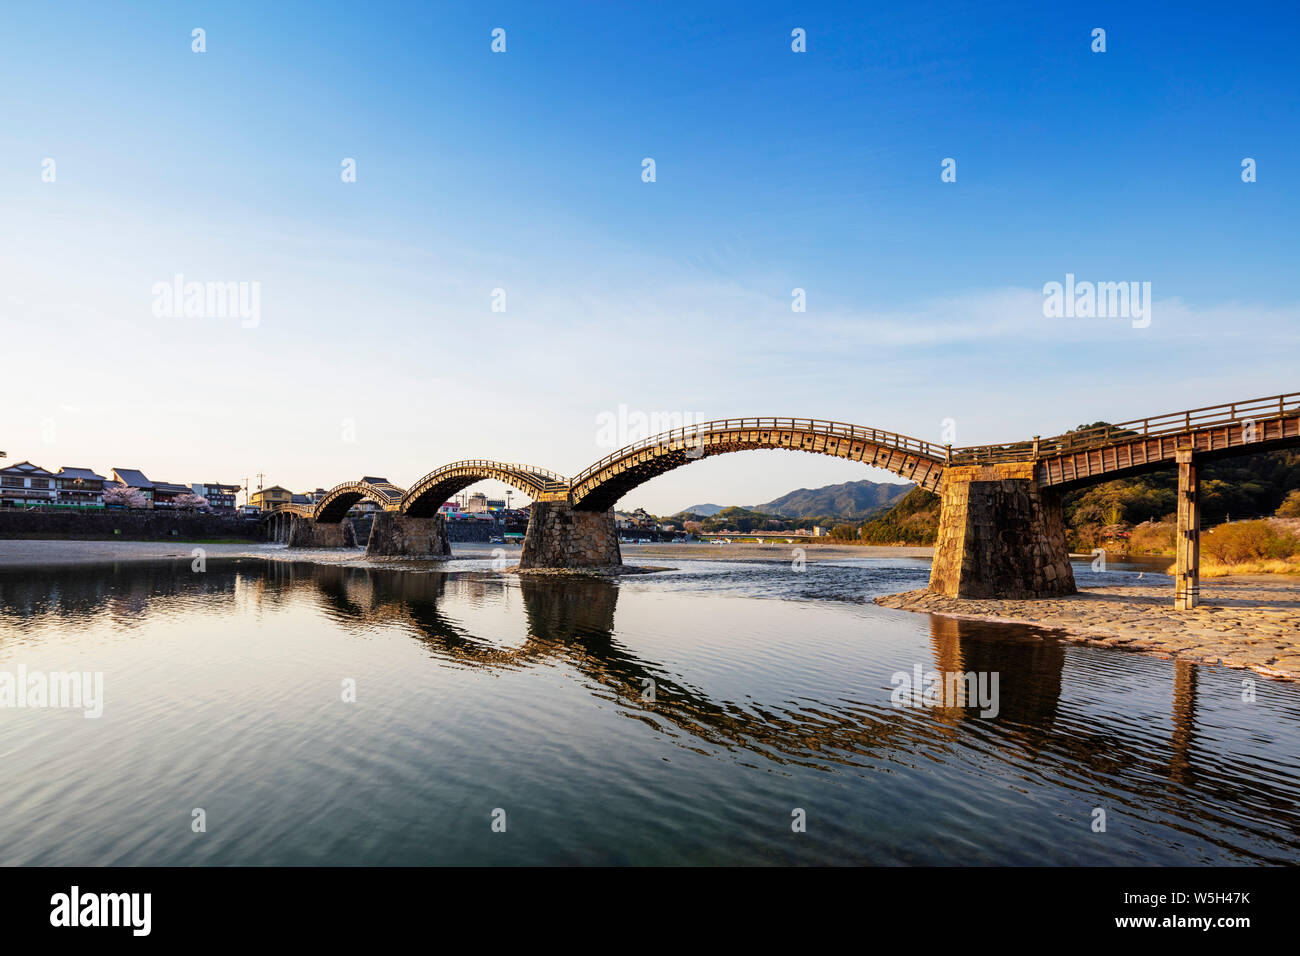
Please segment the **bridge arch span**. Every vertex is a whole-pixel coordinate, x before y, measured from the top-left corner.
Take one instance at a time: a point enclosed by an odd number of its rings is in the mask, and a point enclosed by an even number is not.
[[[292,515],[305,518],[314,518],[314,507],[309,505],[289,504],[279,506],[260,514],[258,519],[264,522],[277,515]]]
[[[733,452],[763,449],[780,449],[822,454],[852,460],[893,472],[929,490],[937,490],[945,465],[945,448],[929,442],[891,432],[828,420],[776,418],[749,418],[712,421],[669,431],[622,448],[584,470],[571,480],[570,499],[576,509],[602,511],[612,508],[624,494],[654,477],[700,459]]]
[[[334,487],[316,505],[313,516],[319,524],[335,524],[341,522],[352,507],[365,497],[374,501],[384,510],[395,510],[405,493],[403,489],[389,483],[355,481],[343,483]]]
[[[562,500],[567,499],[568,481],[562,475],[536,466],[477,459],[455,462],[441,467],[431,472],[412,485],[402,498],[397,508],[400,513],[412,517],[430,517],[436,515],[440,507],[454,495],[481,480],[496,480],[515,487],[535,501]]]

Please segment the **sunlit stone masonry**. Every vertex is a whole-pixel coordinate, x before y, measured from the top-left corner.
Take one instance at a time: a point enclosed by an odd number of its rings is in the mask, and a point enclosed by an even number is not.
[[[1034,476],[1034,462],[947,468],[941,486],[941,512],[929,590],[951,597],[976,598],[1037,598],[1071,594],[1077,591],[1069,559],[1060,492],[1039,487]]]
[[[587,511],[576,509],[569,503],[558,501],[534,501],[518,569],[610,568],[622,565],[621,553],[612,509],[603,511]]]

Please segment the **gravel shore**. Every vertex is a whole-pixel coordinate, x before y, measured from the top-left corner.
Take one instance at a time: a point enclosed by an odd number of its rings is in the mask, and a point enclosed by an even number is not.
[[[1058,631],[1073,640],[1173,658],[1251,670],[1276,679],[1300,680],[1300,583],[1292,578],[1273,580],[1201,580],[1201,605],[1193,611],[1175,611],[1171,578],[1150,586],[1116,586],[1087,588],[1072,596],[1042,600],[970,599],[951,598],[921,590],[875,598],[876,605],[961,619],[1026,624]]]

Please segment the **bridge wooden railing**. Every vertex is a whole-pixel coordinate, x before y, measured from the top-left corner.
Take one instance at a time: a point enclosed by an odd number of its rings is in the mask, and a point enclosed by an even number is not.
[[[532,478],[534,483],[543,491],[563,491],[569,487],[568,479],[562,475],[538,466],[481,459],[473,459],[454,462],[444,465],[425,475],[410,487],[415,490],[438,475],[460,469],[482,468],[498,471],[509,471],[525,478]]]
[[[896,433],[828,420],[764,417],[709,421],[668,431],[646,438],[613,452],[585,469],[571,480],[571,487],[576,488],[593,475],[616,462],[646,448],[670,447],[674,444],[689,445],[709,435],[748,430],[786,430],[809,431],[830,437],[846,438],[878,445],[894,447],[901,451],[941,461],[945,458],[945,447],[936,444]]]
[[[951,449],[951,464],[976,464],[1027,460],[1088,450],[1120,443],[1131,438],[1164,436],[1190,433],[1204,429],[1239,425],[1244,428],[1252,422],[1300,413],[1300,391],[1284,394],[1181,411],[1087,429],[1048,438],[1001,445],[968,446]]]
[[[398,499],[405,493],[404,489],[389,483],[364,482],[360,481],[349,481],[337,485],[330,489],[319,501],[323,501],[332,497],[337,493],[352,490],[362,486],[368,489],[372,490],[389,499]]]
[[[310,504],[283,503],[274,505],[261,513],[260,517],[265,518],[275,514],[284,513],[292,514],[304,517],[310,517],[313,515],[315,506]]]
[[[392,499],[399,499],[405,494],[405,490],[391,483],[360,482],[357,484],[364,484],[371,488]]]
[[[951,447],[888,431],[828,420],[768,417],[716,420],[682,427],[648,437],[612,452],[571,479],[539,466],[475,458],[451,463],[429,472],[410,487],[413,492],[441,474],[467,468],[510,472],[543,494],[563,494],[584,484],[607,467],[646,448],[683,446],[688,449],[709,436],[742,431],[798,431],[868,443],[946,464],[974,464],[1034,460],[1120,444],[1129,439],[1184,434],[1206,429],[1248,425],[1252,422],[1300,415],[1300,391],[1285,394],[1197,408],[1081,430],[1057,436],[1005,444]],[[393,504],[411,493],[391,484],[368,484]],[[326,498],[343,488],[360,484],[351,481],[331,489]]]

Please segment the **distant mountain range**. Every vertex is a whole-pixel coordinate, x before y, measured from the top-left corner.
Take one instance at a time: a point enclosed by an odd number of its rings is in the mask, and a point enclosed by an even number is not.
[[[901,499],[915,486],[911,483],[903,484],[879,483],[868,480],[859,480],[813,489],[799,489],[765,503],[752,506],[743,506],[747,510],[793,518],[831,516],[847,518],[862,517],[892,506]],[[723,510],[725,506],[709,503],[692,506],[682,511],[710,517]]]

